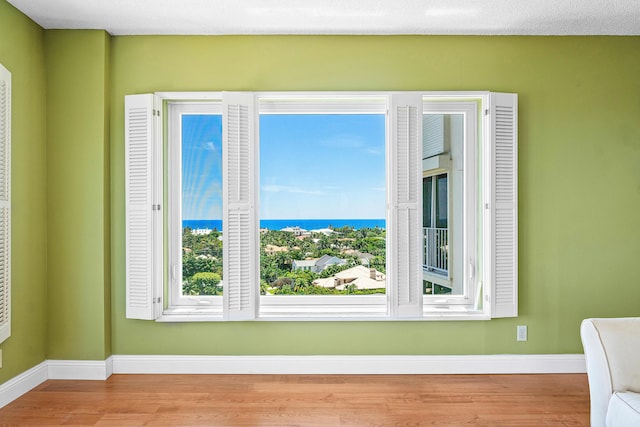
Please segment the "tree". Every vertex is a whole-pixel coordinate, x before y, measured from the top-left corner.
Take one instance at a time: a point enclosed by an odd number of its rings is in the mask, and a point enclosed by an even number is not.
[[[219,295],[222,291],[222,287],[218,286],[221,280],[221,276],[219,274],[211,272],[198,272],[183,282],[183,293],[190,295]]]
[[[213,258],[197,257],[192,253],[183,253],[183,263],[182,267],[183,273],[183,278],[186,279],[191,277],[195,274],[199,272],[211,272],[222,271],[217,269],[217,264],[222,264]]]

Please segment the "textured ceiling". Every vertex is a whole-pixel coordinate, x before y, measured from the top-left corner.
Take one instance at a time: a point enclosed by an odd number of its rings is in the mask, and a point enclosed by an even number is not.
[[[151,34],[412,34],[545,35],[640,35],[640,0],[7,0],[44,28],[85,29],[103,29],[114,35]]]

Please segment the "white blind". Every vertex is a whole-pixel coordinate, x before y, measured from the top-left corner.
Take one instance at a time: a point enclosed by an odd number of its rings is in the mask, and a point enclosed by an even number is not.
[[[491,231],[490,235],[491,249],[491,263],[490,277],[493,285],[492,312],[492,317],[516,317],[518,310],[518,295],[517,290],[518,276],[517,191],[517,94],[492,93],[490,101],[492,169],[491,208]]]
[[[428,114],[423,116],[422,122],[423,130],[423,143],[422,158],[425,159],[440,154],[444,152],[444,114]]]
[[[156,295],[158,286],[162,286],[162,242],[160,209],[162,205],[158,196],[161,184],[158,180],[158,174],[161,169],[161,158],[159,142],[156,138],[159,119],[159,111],[155,106],[156,100],[153,94],[130,95],[125,97],[125,159],[126,215],[126,318],[151,320],[156,318],[161,308],[161,304]]]
[[[255,157],[258,131],[258,123],[254,93],[223,93],[223,186],[224,190],[223,201],[223,256],[224,260],[223,271],[223,295],[224,315],[227,320],[250,320],[256,317],[258,306],[258,279],[259,257],[257,239],[256,194],[258,170]]]
[[[11,234],[11,106],[11,73],[0,64],[0,342],[6,340],[11,334]]]
[[[392,316],[398,318],[420,316],[422,311],[421,281],[419,276],[420,240],[418,194],[421,180],[420,159],[422,148],[422,97],[418,94],[392,94],[390,111],[391,157],[392,174],[389,178],[391,199],[389,216],[390,220],[390,234],[392,238],[389,257],[391,282],[390,287],[392,294],[391,306]]]

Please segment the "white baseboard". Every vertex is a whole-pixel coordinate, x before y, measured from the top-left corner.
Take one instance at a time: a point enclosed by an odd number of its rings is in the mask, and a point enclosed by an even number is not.
[[[587,372],[583,354],[561,355],[479,355],[457,356],[139,356],[117,355],[113,356],[113,373],[118,374],[313,374],[484,374],[581,373]]]
[[[113,374],[536,374],[559,373],[586,373],[584,354],[559,354],[554,355],[500,355],[402,356],[372,356],[361,355],[351,356],[154,356],[113,355],[104,361],[70,360],[48,360],[0,385],[0,409],[48,379],[77,380],[105,380]]]
[[[0,385],[0,409],[26,393],[30,391],[48,379],[47,361],[45,361],[26,371],[6,382]]]
[[[77,380],[106,380],[113,372],[113,359],[110,357],[104,361],[94,360],[48,360],[48,379]]]

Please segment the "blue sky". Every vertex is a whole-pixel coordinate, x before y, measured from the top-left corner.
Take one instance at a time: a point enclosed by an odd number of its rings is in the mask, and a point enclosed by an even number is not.
[[[204,219],[222,219],[222,119],[220,115],[182,115],[182,216],[184,220]]]
[[[385,218],[385,115],[262,115],[260,121],[260,161],[261,189],[260,193],[261,219]]]
[[[262,115],[260,121],[260,219],[385,218],[385,115]],[[221,116],[183,116],[183,219],[221,219],[222,201],[221,149],[222,129]]]

